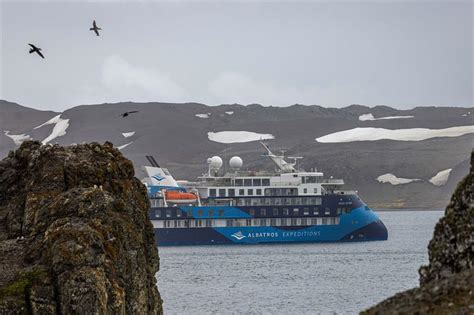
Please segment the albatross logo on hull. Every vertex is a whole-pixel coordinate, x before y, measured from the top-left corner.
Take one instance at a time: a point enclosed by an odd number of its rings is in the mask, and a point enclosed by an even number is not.
[[[231,235],[233,237],[237,239],[237,240],[241,240],[247,236],[243,235],[241,231],[239,231]]]

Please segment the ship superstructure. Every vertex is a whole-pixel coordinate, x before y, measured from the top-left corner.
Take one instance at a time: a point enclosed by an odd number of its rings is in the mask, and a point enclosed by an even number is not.
[[[241,170],[243,162],[240,157],[234,156],[229,161],[230,170],[221,172],[223,161],[218,155],[208,159],[208,171],[195,182],[175,181],[166,169],[160,168],[157,163],[144,169],[150,176],[144,181],[148,188],[151,202],[150,218],[154,226],[157,245],[182,245],[227,244],[242,243],[246,244],[284,242],[314,242],[386,240],[388,234],[384,225],[375,213],[360,199],[355,191],[342,191],[343,179],[324,178],[324,174],[316,170],[306,171],[296,168],[299,157],[295,157],[293,163],[286,162],[283,155],[274,155],[267,144],[262,142],[267,157],[276,165],[276,172]]]

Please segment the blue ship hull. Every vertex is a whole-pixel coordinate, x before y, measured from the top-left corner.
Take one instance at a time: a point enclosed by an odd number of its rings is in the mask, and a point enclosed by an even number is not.
[[[163,246],[186,245],[242,244],[281,243],[312,242],[346,242],[386,240],[388,237],[388,232],[384,224],[374,212],[369,208],[361,203],[357,207],[352,209],[350,213],[343,214],[339,216],[340,220],[339,224],[333,225],[282,226],[256,226],[222,227],[182,228],[155,228],[155,238],[157,245]],[[189,212],[196,209],[188,209]]]

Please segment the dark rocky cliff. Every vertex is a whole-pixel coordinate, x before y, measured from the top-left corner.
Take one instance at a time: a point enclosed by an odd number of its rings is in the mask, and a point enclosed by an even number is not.
[[[148,200],[145,187],[134,176],[133,164],[108,142],[103,145],[95,143],[66,147],[46,145],[29,141],[0,161],[0,314],[162,314],[162,302],[157,288],[155,275],[159,267],[159,257],[154,241],[152,226],[148,219]]]
[[[429,256],[429,265],[420,268],[420,287],[396,295],[386,300],[366,311],[361,314],[474,314],[474,195],[473,191],[474,185],[474,151],[471,155],[471,166],[469,174],[458,185],[445,212],[445,216],[438,222],[435,228],[434,235],[428,246]]]

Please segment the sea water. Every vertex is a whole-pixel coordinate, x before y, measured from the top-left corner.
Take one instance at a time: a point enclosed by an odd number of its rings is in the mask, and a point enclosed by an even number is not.
[[[286,314],[355,314],[400,291],[412,288],[418,285],[418,268],[428,262],[427,245],[433,234],[435,224],[443,214],[443,211],[405,211],[383,211],[377,212],[389,230],[389,239],[385,241],[352,243],[243,245],[170,247],[159,247],[160,269],[157,275],[158,287],[164,302],[164,314],[267,314],[271,313]]]

